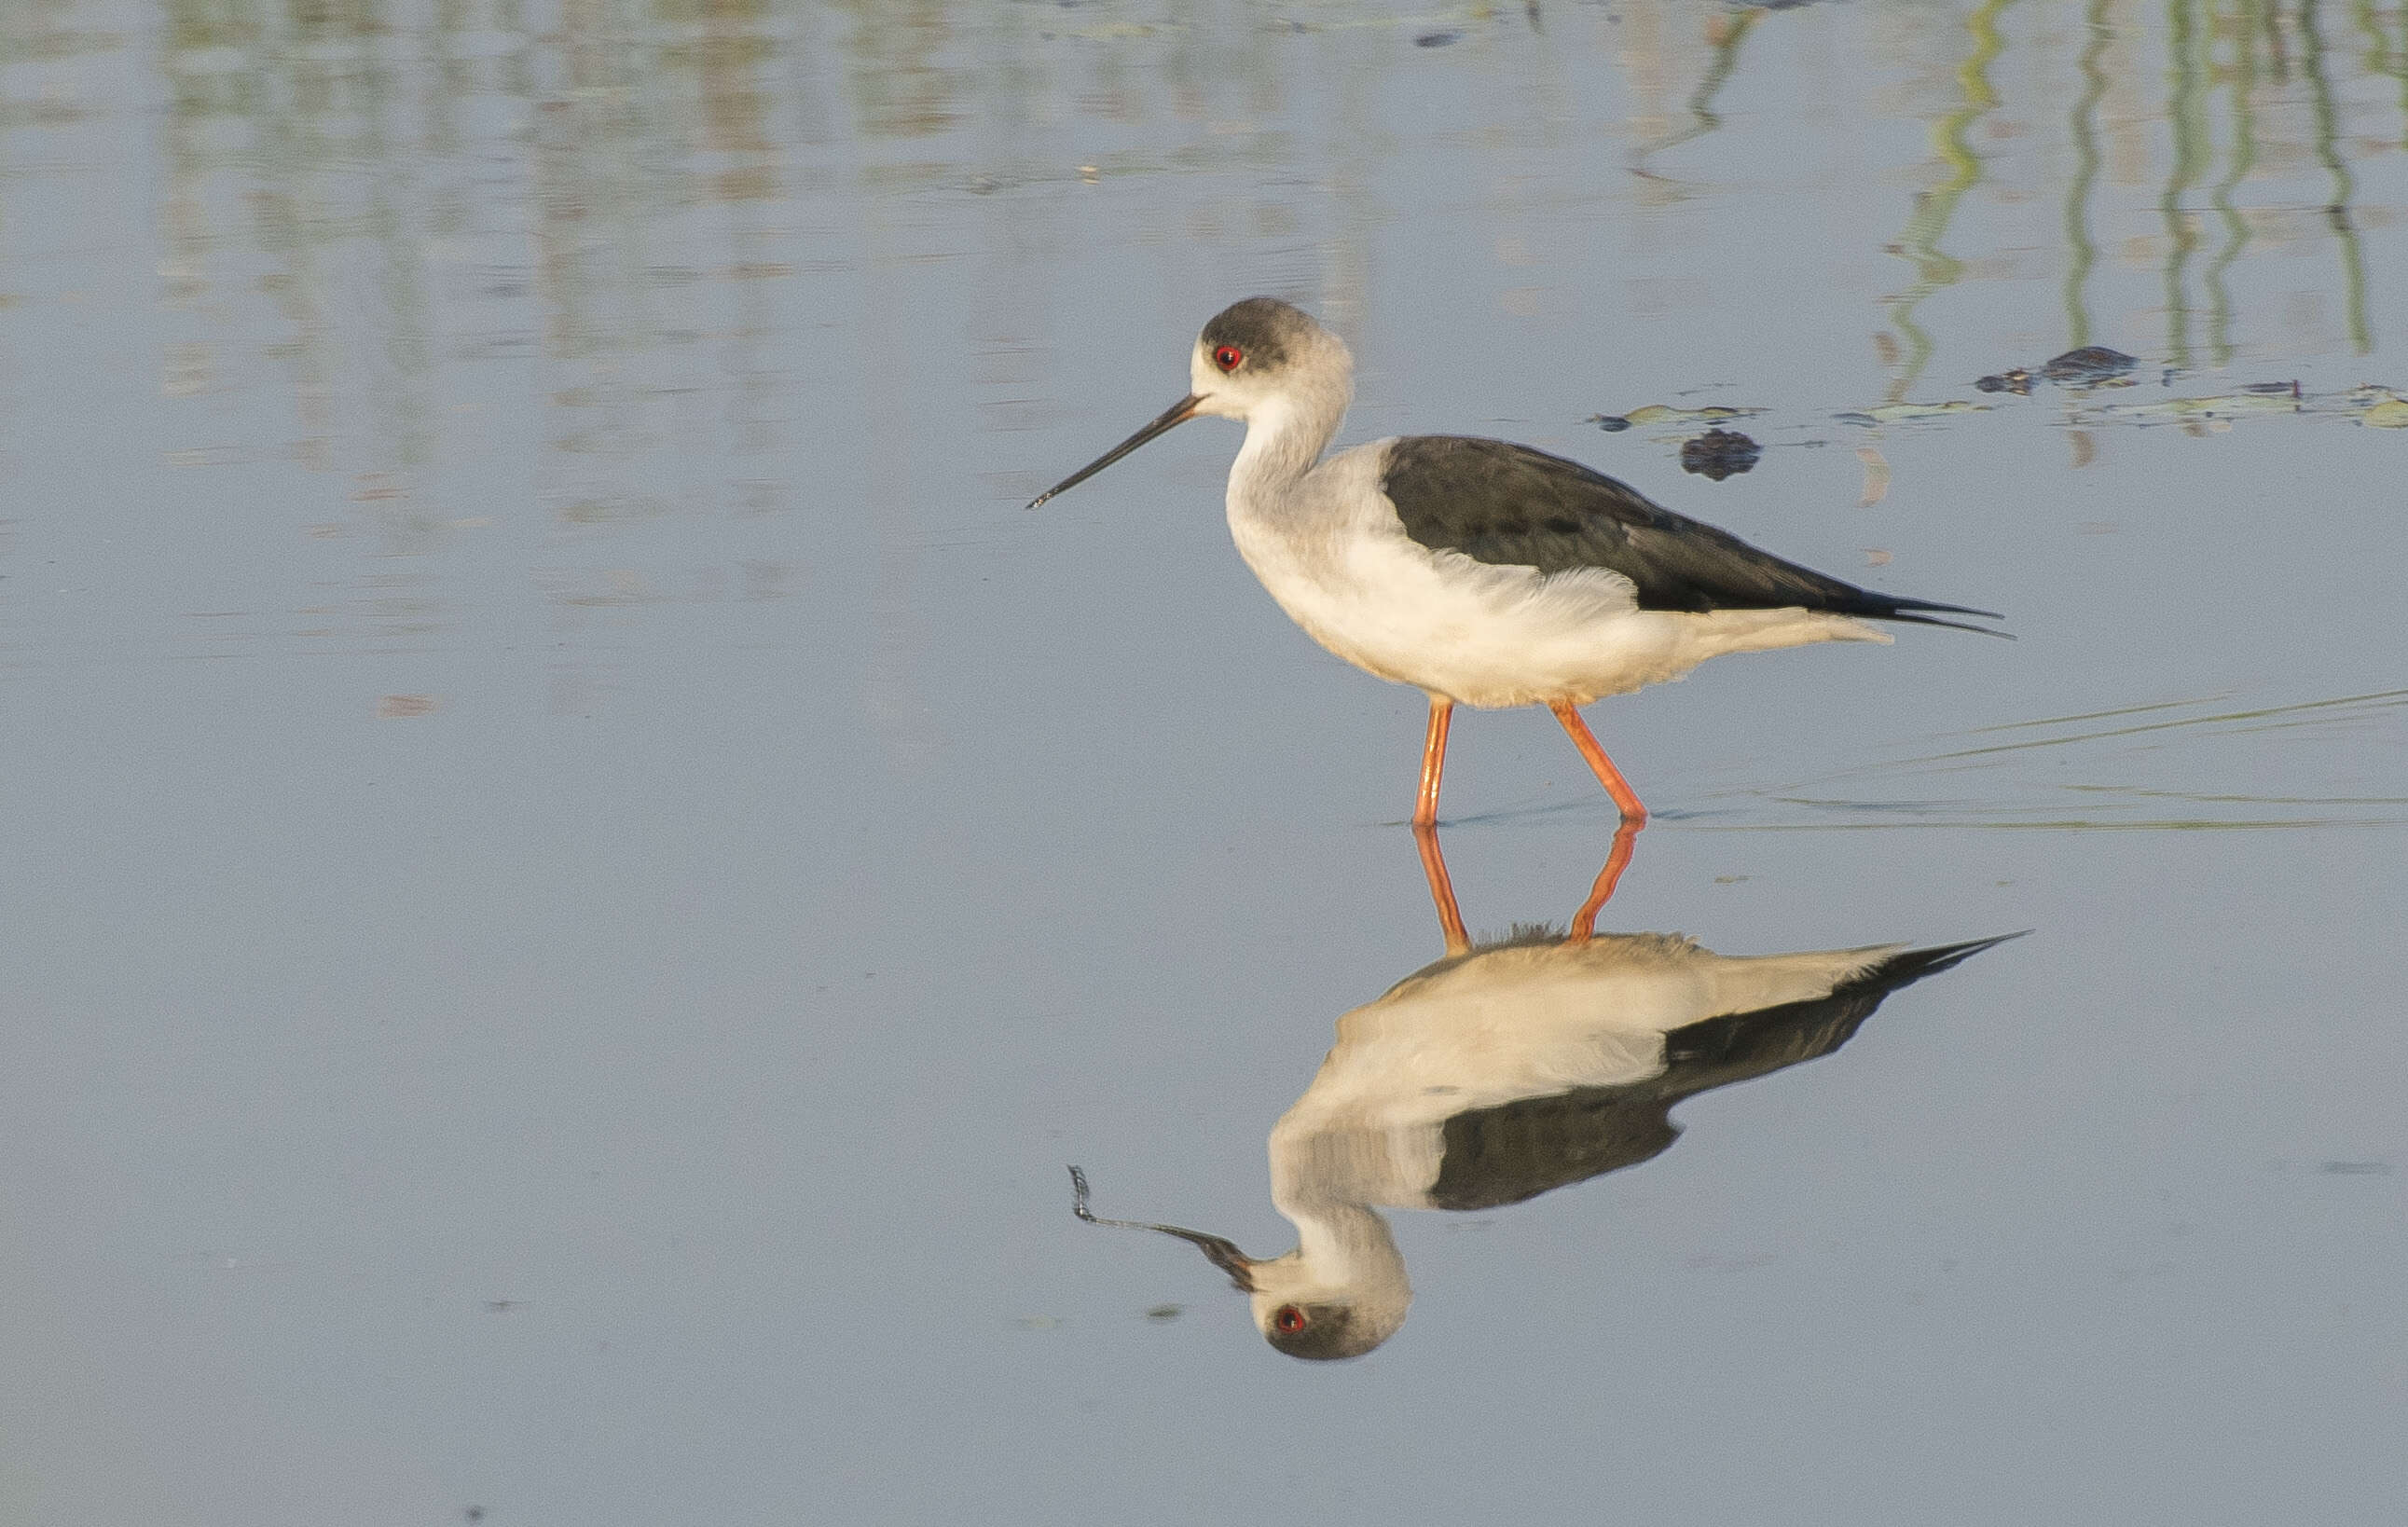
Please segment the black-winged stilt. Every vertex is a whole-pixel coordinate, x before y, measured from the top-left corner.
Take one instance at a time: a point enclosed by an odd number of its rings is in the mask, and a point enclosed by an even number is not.
[[[1936,615],[1996,613],[1873,592],[1778,559],[1724,532],[1660,507],[1626,485],[1568,460],[1498,439],[1455,436],[1393,436],[1321,459],[1351,403],[1353,360],[1345,344],[1299,308],[1262,296],[1229,306],[1204,326],[1191,357],[1192,392],[1117,447],[1033,500],[1032,509],[1189,419],[1208,415],[1241,420],[1249,428],[1227,481],[1226,515],[1240,552],[1281,607],[1323,647],[1375,676],[1423,689],[1430,706],[1414,823],[1435,823],[1452,706],[1547,706],[1628,821],[1644,822],[1646,810],[1578,714],[1580,705],[1682,676],[1710,657],[1828,641],[1889,641],[1866,618],[1994,633]]]

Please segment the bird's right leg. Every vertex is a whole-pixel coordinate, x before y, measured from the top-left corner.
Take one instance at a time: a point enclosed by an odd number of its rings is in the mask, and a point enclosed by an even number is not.
[[[1593,935],[1597,916],[1613,893],[1633,855],[1636,836],[1644,823],[1626,818],[1619,824],[1613,837],[1607,861],[1594,882],[1588,898],[1578,910],[1571,921],[1566,942],[1575,944],[1586,943]]]
[[[1614,803],[1624,821],[1643,827],[1649,813],[1582,720],[1576,707],[1570,701],[1555,701],[1549,707]]]
[[[1435,827],[1453,704],[1451,699],[1433,694],[1429,698],[1429,711],[1418,795],[1412,823],[1416,829]]]

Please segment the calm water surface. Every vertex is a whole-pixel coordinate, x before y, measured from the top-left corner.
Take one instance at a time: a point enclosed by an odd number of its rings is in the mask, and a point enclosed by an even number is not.
[[[2408,837],[2408,645],[2398,619],[2408,399],[2408,10],[2333,0],[1822,6],[895,3],[760,0],[29,0],[0,11],[0,792],[15,870],[0,892],[0,1521],[50,1524],[1541,1520],[1887,1523],[2396,1521],[2408,1479],[2402,856]],[[2007,610],[2014,644],[1942,631],[1731,662],[1591,713],[1656,815],[1598,924],[1741,956],[2031,935],[1638,1096],[1481,1094],[1491,1177],[1452,1179],[1451,1212],[1386,1211],[1412,1318],[1354,1363],[1297,1363],[1264,1344],[1222,1275],[1176,1242],[1077,1223],[1064,1165],[1085,1167],[1100,1214],[1194,1225],[1267,1256],[1291,1246],[1265,1146],[1353,1011],[1441,953],[1407,813],[1423,703],[1329,659],[1286,623],[1230,550],[1218,502],[1236,431],[1194,426],[1034,515],[1021,504],[1175,398],[1201,320],[1255,291],[1298,300],[1345,334],[1362,363],[1349,441],[1408,430],[1498,434],[1577,457],[1786,556],[1888,591]],[[1569,919],[1610,849],[1612,810],[1543,713],[1458,725],[1443,844],[1476,932]],[[2086,344],[2133,357],[2120,386],[1975,387]],[[1709,406],[1765,447],[1754,470],[1714,483],[1679,464]]]

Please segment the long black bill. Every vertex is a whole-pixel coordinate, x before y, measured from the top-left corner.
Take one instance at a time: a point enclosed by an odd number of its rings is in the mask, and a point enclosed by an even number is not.
[[[1234,1286],[1241,1292],[1252,1292],[1255,1291],[1251,1273],[1253,1260],[1245,1256],[1233,1243],[1224,1238],[1169,1225],[1099,1218],[1092,1214],[1087,1204],[1089,1189],[1082,1169],[1074,1164],[1068,1168],[1074,1188],[1073,1214],[1082,1220],[1093,1224],[1155,1231],[1186,1240],[1198,1247],[1211,1263],[1229,1277]]]
[[[1204,396],[1190,394],[1112,450],[1032,500],[1026,507],[1033,509],[1106,468],[1164,433],[1194,417]]]

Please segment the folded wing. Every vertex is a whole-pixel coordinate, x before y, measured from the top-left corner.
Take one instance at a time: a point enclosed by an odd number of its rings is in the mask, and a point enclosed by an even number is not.
[[[1453,550],[1485,564],[1530,567],[1545,575],[1590,567],[1610,570],[1632,581],[1641,609],[1691,612],[1797,607],[1844,615],[1984,630],[1917,612],[1944,612],[2000,619],[1995,613],[1873,592],[1774,557],[1723,531],[1656,506],[1628,486],[1571,461],[1510,442],[1462,436],[1408,436],[1391,443],[1381,483],[1411,539],[1434,550]]]

